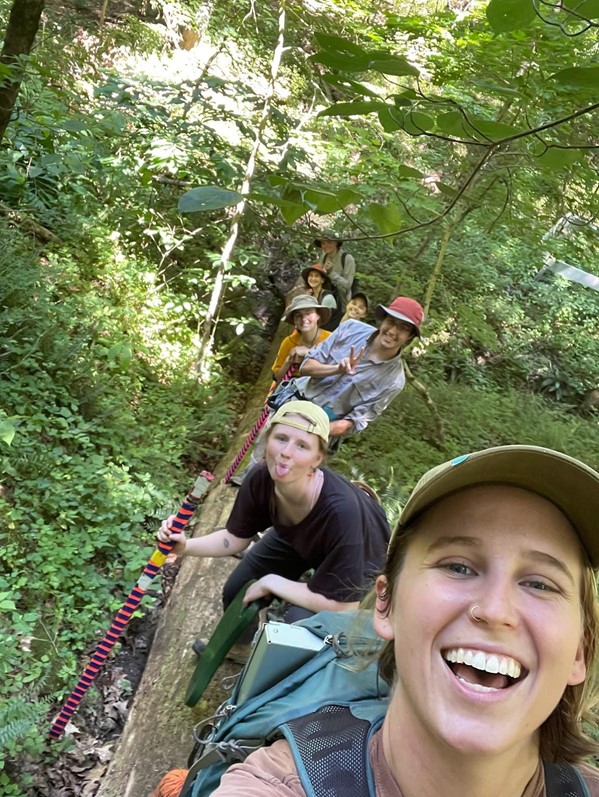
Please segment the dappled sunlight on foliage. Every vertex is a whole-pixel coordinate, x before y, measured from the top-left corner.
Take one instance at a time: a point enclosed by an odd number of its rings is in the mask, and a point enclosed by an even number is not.
[[[468,2],[288,2],[283,55],[270,104],[265,105],[280,24],[276,5],[211,2],[110,3],[100,27],[100,1],[49,2],[34,50],[23,58],[23,83],[0,150],[0,447],[2,455],[0,514],[4,533],[0,585],[0,703],[7,705],[5,743],[0,745],[0,793],[37,794],[20,762],[41,756],[47,714],[59,704],[152,550],[156,525],[172,510],[198,470],[215,466],[225,452],[298,273],[317,258],[315,231],[331,226],[346,239],[372,310],[400,293],[429,304],[423,339],[406,354],[411,369],[428,390],[444,426],[441,438],[427,406],[410,386],[365,432],[346,441],[329,465],[378,489],[393,520],[423,471],[453,455],[492,445],[524,443],[554,447],[599,468],[599,411],[592,397],[599,386],[599,292],[542,269],[553,257],[597,276],[596,68],[590,61],[589,39],[567,9],[549,8],[549,24],[525,9],[506,17],[504,0]],[[210,356],[201,347],[218,274],[223,275]],[[223,265],[223,252],[240,199],[246,200],[235,247]],[[253,175],[246,193],[241,188],[262,121]],[[549,232],[570,215],[582,221],[565,232]],[[91,692],[86,710],[93,715],[101,695]],[[118,705],[121,687],[111,682],[111,706]],[[156,601],[153,593],[144,597],[142,613]]]

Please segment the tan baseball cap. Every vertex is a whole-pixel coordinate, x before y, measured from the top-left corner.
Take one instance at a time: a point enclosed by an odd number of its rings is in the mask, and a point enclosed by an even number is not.
[[[396,533],[407,527],[424,511],[443,498],[459,490],[483,484],[505,484],[523,488],[536,493],[550,501],[564,513],[576,531],[593,568],[599,568],[599,473],[581,462],[558,451],[535,446],[513,445],[491,448],[459,456],[428,471],[418,482],[403,509]]]
[[[309,401],[293,400],[285,403],[276,411],[270,420],[270,426],[276,423],[280,423],[317,435],[327,444],[329,440],[329,419],[324,410],[317,405]]]

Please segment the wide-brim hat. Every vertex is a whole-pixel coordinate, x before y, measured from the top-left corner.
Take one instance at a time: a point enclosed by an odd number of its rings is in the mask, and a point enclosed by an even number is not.
[[[291,303],[285,311],[282,319],[288,323],[293,325],[293,317],[294,313],[300,310],[307,310],[312,309],[318,312],[323,325],[329,321],[331,316],[331,309],[319,304],[314,297],[306,294],[301,294],[294,297]]]
[[[340,238],[332,229],[328,228],[328,229],[323,230],[318,238],[314,239],[314,246],[321,247],[322,240],[327,240],[336,242],[340,246],[342,246],[344,242],[344,239]]]
[[[270,426],[276,423],[280,423],[317,435],[327,444],[329,440],[330,424],[329,417],[323,409],[310,401],[300,400],[293,400],[285,403],[278,409],[270,419]]]
[[[316,263],[302,270],[301,276],[305,284],[308,285],[308,276],[311,271],[315,271],[322,275],[324,279],[324,283],[323,284],[326,289],[331,290],[332,288],[332,283],[330,278],[326,271],[321,263]]]
[[[420,325],[422,324],[424,316],[424,311],[421,305],[414,299],[407,297],[398,297],[388,306],[382,305],[378,305],[375,310],[375,317],[377,321],[382,322],[387,315],[388,315],[411,324],[414,326],[417,335],[421,338]]]
[[[534,492],[554,504],[568,519],[576,532],[593,568],[599,568],[599,473],[580,461],[555,450],[541,447],[521,445],[512,445],[491,448],[457,457],[428,471],[418,482],[401,513],[400,520],[394,534],[399,534],[416,520],[423,512],[442,499],[464,488],[487,484],[500,484],[518,487]]]

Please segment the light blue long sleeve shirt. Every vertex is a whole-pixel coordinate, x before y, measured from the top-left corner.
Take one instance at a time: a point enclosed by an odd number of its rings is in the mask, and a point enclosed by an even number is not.
[[[328,407],[338,419],[351,420],[354,425],[352,433],[361,431],[384,410],[405,385],[405,375],[400,353],[388,360],[375,359],[370,352],[372,342],[378,333],[376,328],[360,321],[348,320],[343,323],[322,343],[308,351],[305,360],[311,359],[327,365],[340,363],[343,358],[349,356],[351,347],[357,353],[363,346],[367,349],[355,369],[355,375],[337,374],[321,378],[301,376],[294,380],[295,387],[308,399],[322,407]]]

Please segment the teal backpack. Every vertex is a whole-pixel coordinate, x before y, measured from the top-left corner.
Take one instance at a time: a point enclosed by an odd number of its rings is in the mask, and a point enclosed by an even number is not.
[[[236,705],[237,696],[243,683],[241,676],[228,702],[214,716],[195,727],[196,744],[189,760],[190,769],[179,797],[209,797],[219,785],[221,777],[231,764],[243,761],[251,752],[284,737],[290,745],[301,782],[308,797],[375,797],[375,786],[369,759],[369,743],[382,724],[388,704],[389,688],[378,676],[376,656],[364,653],[374,653],[382,644],[372,627],[369,613],[361,611],[323,612],[295,624],[308,629],[324,641],[324,646],[303,665],[265,690]],[[590,797],[587,787],[577,769],[569,765],[544,763],[547,797]]]
[[[217,787],[224,772],[232,763],[243,761],[252,751],[285,736],[295,751],[304,750],[310,734],[310,716],[315,712],[326,725],[325,734],[336,733],[336,729],[357,723],[363,737],[365,756],[358,768],[366,772],[367,745],[370,738],[382,721],[387,707],[388,686],[377,676],[377,661],[359,654],[376,649],[380,645],[367,612],[352,611],[348,612],[322,612],[295,624],[308,629],[324,641],[324,646],[307,662],[266,690],[236,705],[241,679],[227,704],[222,706],[215,716],[195,728],[196,745],[190,757],[190,770],[180,797],[208,797]]]

